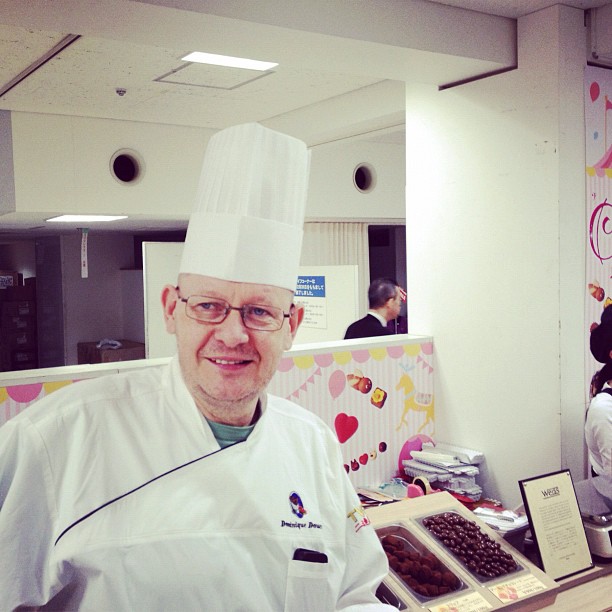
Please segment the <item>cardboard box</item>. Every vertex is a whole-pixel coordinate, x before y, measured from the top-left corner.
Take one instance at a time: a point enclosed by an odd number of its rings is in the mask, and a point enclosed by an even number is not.
[[[97,342],[82,342],[77,344],[77,354],[78,364],[89,364],[136,360],[145,358],[145,344],[128,340],[120,339],[122,347],[117,349],[97,349]]]

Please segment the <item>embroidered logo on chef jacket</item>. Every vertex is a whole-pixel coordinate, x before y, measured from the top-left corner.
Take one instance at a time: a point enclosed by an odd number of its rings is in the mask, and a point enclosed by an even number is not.
[[[298,518],[301,518],[308,513],[307,512],[300,497],[297,492],[292,492],[289,497],[289,499],[291,510]]]
[[[370,520],[366,515],[363,507],[359,506],[360,507],[356,507],[347,513],[347,518],[353,519],[355,532],[358,532],[361,528],[365,526],[370,525]]]
[[[295,491],[290,493],[289,498],[289,502],[292,513],[298,518],[302,518],[308,513],[304,506],[300,495]],[[301,530],[302,529],[322,529],[324,526],[320,523],[316,523],[311,520],[309,521],[292,521],[292,522],[281,520],[281,527]]]

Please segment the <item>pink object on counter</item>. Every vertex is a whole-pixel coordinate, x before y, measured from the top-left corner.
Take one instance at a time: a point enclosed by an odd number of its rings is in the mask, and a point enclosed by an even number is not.
[[[435,444],[433,440],[429,436],[422,434],[418,434],[413,436],[406,441],[400,451],[398,459],[398,472],[400,476],[404,476],[404,470],[402,461],[412,459],[412,451],[421,451],[424,442]]]

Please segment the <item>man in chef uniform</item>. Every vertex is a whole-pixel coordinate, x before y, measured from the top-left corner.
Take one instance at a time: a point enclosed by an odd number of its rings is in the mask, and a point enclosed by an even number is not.
[[[52,393],[0,427],[0,609],[12,610],[20,606],[59,610],[183,610],[388,610],[373,594],[388,570],[386,558],[344,470],[339,445],[328,427],[311,412],[264,392],[284,351],[290,348],[304,311],[292,302],[297,277],[308,176],[309,158],[305,143],[254,124],[242,124],[219,132],[209,141],[176,285],[167,285],[162,293],[165,326],[177,339],[177,355],[166,365],[79,382]]]

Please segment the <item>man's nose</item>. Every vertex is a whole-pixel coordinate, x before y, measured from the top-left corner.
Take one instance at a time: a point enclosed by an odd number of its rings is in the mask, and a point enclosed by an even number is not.
[[[229,347],[233,347],[248,342],[249,338],[248,331],[244,324],[240,310],[236,309],[231,309],[224,321],[215,326],[215,337]]]

